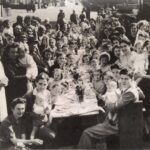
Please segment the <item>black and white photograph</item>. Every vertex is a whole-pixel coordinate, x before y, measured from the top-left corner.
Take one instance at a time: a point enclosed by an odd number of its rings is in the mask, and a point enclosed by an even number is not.
[[[0,0],[0,150],[150,150],[150,0]]]

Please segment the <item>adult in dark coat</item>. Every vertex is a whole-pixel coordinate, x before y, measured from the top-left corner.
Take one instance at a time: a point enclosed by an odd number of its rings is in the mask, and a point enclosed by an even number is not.
[[[23,28],[24,27],[23,18],[22,16],[17,16],[17,20],[13,25],[13,29],[18,25],[19,25]]]
[[[70,21],[74,23],[75,24],[77,24],[77,15],[74,9],[73,12],[70,16]]]
[[[64,14],[63,10],[60,10],[60,11],[57,18],[57,23],[60,27],[60,30],[63,31],[65,22],[64,20],[65,16],[65,12]]]
[[[84,21],[86,16],[85,15],[83,10],[79,17],[81,22],[83,22]]]
[[[9,83],[7,87],[6,88],[6,93],[8,108],[9,113],[10,111],[10,104],[12,100],[13,99],[17,97],[21,97],[22,96],[26,93],[27,89],[27,81],[26,72],[26,68],[19,66],[19,64],[17,60],[18,46],[19,45],[15,43],[7,47],[5,51],[6,51],[5,55],[6,55],[4,60],[3,60],[5,72],[7,77],[8,77],[9,81]]]

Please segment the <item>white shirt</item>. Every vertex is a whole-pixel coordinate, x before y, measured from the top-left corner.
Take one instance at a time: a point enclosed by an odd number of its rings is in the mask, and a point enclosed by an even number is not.
[[[145,74],[145,72],[148,68],[148,58],[146,53],[145,52],[140,54],[139,53],[135,53],[134,57],[132,58],[133,60],[133,68],[135,72],[140,72]]]

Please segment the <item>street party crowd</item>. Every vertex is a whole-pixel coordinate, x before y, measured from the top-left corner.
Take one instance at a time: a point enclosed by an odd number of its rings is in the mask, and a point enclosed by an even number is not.
[[[51,24],[50,19],[46,17],[43,21],[38,17],[32,16],[28,16],[23,17],[19,15],[13,23],[6,19],[0,19],[0,113],[0,143],[5,147],[27,149],[35,145],[37,146],[45,145],[45,148],[52,148],[50,143],[57,137],[57,133],[50,128],[53,123],[53,118],[58,117],[67,117],[80,114],[98,111],[102,112],[106,116],[103,122],[84,130],[76,147],[82,149],[90,149],[95,147],[94,139],[98,139],[104,142],[106,137],[118,133],[118,122],[117,111],[126,105],[143,100],[144,118],[144,129],[145,136],[149,136],[150,132],[150,120],[149,122],[150,113],[150,25],[148,21],[144,20],[139,20],[135,17],[118,14],[114,8],[108,8],[99,10],[96,19],[91,18],[89,12],[84,9],[79,16],[74,10],[70,17],[70,21],[65,20],[65,13],[61,9],[58,15],[55,26]]]

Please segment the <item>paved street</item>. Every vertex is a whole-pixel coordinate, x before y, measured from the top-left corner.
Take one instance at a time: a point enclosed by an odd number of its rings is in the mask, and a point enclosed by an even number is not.
[[[50,6],[48,8],[44,9],[38,9],[34,12],[36,13],[30,12],[28,14],[26,10],[11,10],[10,16],[6,17],[8,18],[12,21],[15,21],[16,16],[20,15],[24,16],[28,15],[41,17],[39,18],[44,19],[48,17],[50,18],[50,21],[56,21],[56,19],[60,9],[64,10],[66,17],[65,17],[67,21],[69,19],[70,15],[71,14],[73,9],[75,10],[77,14],[80,14],[82,10],[83,7],[81,3],[78,3],[78,5],[75,4],[75,0],[70,0],[67,5],[68,6],[63,7],[57,6],[58,7]]]

